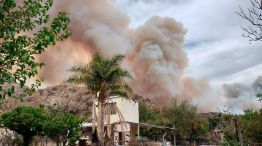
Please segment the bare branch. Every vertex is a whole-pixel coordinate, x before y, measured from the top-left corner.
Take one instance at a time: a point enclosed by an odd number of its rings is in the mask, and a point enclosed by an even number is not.
[[[261,1],[255,0],[250,0],[250,7],[245,10],[247,11],[244,11],[239,5],[239,12],[236,12],[240,17],[244,19],[248,22],[249,22],[249,25],[245,27],[242,27],[243,32],[242,36],[248,38],[250,42],[255,41],[262,41],[262,0]]]

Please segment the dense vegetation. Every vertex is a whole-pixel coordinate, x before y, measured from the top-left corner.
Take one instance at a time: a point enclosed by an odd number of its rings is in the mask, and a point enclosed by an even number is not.
[[[42,53],[48,46],[55,45],[57,41],[60,41],[68,37],[70,34],[68,30],[69,18],[65,12],[59,12],[57,16],[51,21],[49,21],[49,16],[48,12],[53,4],[53,0],[27,0],[19,1],[20,3],[16,0],[1,0],[0,3],[0,99],[4,98],[7,95],[11,96],[14,92],[15,88],[14,85],[7,89],[3,88],[3,84],[19,83],[20,87],[24,87],[27,80],[37,75],[39,68],[45,64],[37,61],[36,56]],[[36,84],[32,84],[31,88],[26,88],[26,91],[30,92],[40,85],[40,80],[36,80]]]
[[[72,145],[81,137],[80,131],[80,127],[83,121],[83,119],[73,114],[64,112],[60,110],[45,110],[41,108],[34,107],[18,106],[13,111],[5,113],[6,114],[1,115],[1,119],[0,121],[3,126],[12,130],[23,137],[23,146],[29,146],[34,136],[41,136],[45,135],[56,142],[58,146],[59,146],[62,142],[63,146],[68,145]]]
[[[24,143],[23,144],[24,146],[28,146],[30,143],[33,137],[41,133],[43,129],[42,123],[43,125],[43,123],[46,119],[43,113],[43,110],[39,108],[27,107],[17,107],[11,112],[6,113],[1,116],[1,123],[6,127],[22,135]]]
[[[150,124],[166,126],[171,128],[175,127],[175,131],[170,129],[148,128],[146,127],[141,129],[142,135],[149,137],[153,137],[156,139],[161,140],[162,137],[157,137],[158,135],[160,136],[166,133],[166,138],[173,141],[172,136],[175,134],[177,141],[184,143],[187,141],[193,142],[206,136],[206,135],[208,131],[208,121],[199,114],[197,112],[197,107],[192,105],[187,101],[179,102],[175,99],[172,104],[170,106],[159,109],[156,109],[154,106],[140,102],[139,104],[140,118],[140,122],[150,123]]]
[[[246,110],[244,114],[240,115],[233,115],[227,112],[219,113],[205,113],[201,114],[197,112],[197,107],[191,104],[187,101],[177,102],[179,101],[174,100],[172,104],[167,107],[162,108],[158,108],[150,104],[143,102],[139,102],[140,122],[155,125],[171,127],[175,127],[177,129],[175,131],[170,129],[150,127],[148,126],[141,127],[141,134],[142,138],[147,139],[158,140],[162,141],[162,135],[166,135],[165,138],[169,141],[174,141],[173,134],[175,133],[177,144],[195,143],[200,144],[216,144],[228,146],[247,145],[258,145],[262,143],[262,110],[255,111],[253,110]]]

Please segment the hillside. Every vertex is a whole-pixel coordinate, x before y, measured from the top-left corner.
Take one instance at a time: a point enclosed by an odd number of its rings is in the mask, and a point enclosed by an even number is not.
[[[12,110],[15,107],[19,105],[41,106],[46,108],[53,107],[58,107],[69,112],[75,113],[81,115],[89,115],[91,110],[93,98],[89,91],[88,92],[86,88],[77,86],[63,84],[45,88],[37,91],[30,96],[26,96],[21,99],[8,98],[2,101],[1,100],[0,108],[1,112],[4,112]],[[17,89],[15,93],[15,97],[23,93],[23,91],[16,86]]]

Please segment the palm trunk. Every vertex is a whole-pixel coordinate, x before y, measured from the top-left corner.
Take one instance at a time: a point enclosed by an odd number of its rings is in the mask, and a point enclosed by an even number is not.
[[[100,101],[98,101],[98,112],[97,127],[97,132],[98,136],[99,144],[103,146],[104,144],[104,115],[105,103]]]

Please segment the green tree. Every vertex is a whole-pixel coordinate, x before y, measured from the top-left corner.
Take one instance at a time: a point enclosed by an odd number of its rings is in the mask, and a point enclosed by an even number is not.
[[[151,106],[150,105],[145,103],[141,101],[139,103],[139,121],[142,122],[150,123],[154,123],[158,118],[159,113],[157,113],[156,109],[155,109]]]
[[[246,110],[244,115],[241,116],[242,128],[244,140],[245,143],[253,145],[254,144],[261,144],[262,142],[262,109],[261,109],[257,111],[251,110]]]
[[[208,123],[206,119],[201,117],[197,112],[197,107],[192,105],[187,101],[178,102],[177,100],[174,100],[173,104],[170,106],[163,109],[163,118],[166,119],[167,123],[165,123],[171,127],[175,126],[176,128],[176,133],[178,138],[182,140],[184,140],[188,138],[192,142],[207,133],[208,129]]]
[[[6,113],[1,116],[1,124],[2,124],[6,127],[14,131],[23,136],[23,146],[29,146],[29,145],[31,141],[34,136],[39,134],[42,133],[43,128],[42,130],[43,123],[45,120],[44,112],[43,110],[39,108],[31,107],[19,106],[21,107],[16,107],[13,111]]]
[[[7,95],[11,96],[14,92],[15,89],[14,86],[4,90],[3,86],[6,82],[7,84],[14,83],[19,83],[20,87],[24,87],[25,84],[28,79],[36,75],[37,75],[39,67],[43,66],[44,64],[36,60],[34,56],[41,54],[47,47],[51,45],[55,45],[57,41],[60,41],[68,37],[71,34],[68,30],[69,18],[65,12],[59,12],[57,16],[50,23],[49,18],[48,11],[53,4],[53,0],[21,0],[22,4],[17,4],[17,0],[1,0],[0,3],[0,99],[5,97]],[[28,87],[26,91],[31,91],[40,85],[40,80],[37,80],[35,85],[34,83],[29,89]]]
[[[90,92],[95,96],[98,102],[98,110],[97,131],[100,144],[104,145],[104,118],[105,110],[104,112],[106,102],[110,96],[118,95],[122,97],[129,97],[129,94],[133,92],[127,84],[125,80],[127,78],[131,78],[131,76],[127,71],[122,68],[120,64],[124,57],[124,56],[120,55],[116,55],[111,59],[107,59],[103,58],[101,54],[97,53],[93,57],[92,61],[89,64],[76,66],[68,70],[73,73],[66,82],[77,84],[85,85]]]
[[[58,146],[60,146],[62,142],[62,145],[64,146],[68,143],[69,146],[74,145],[75,145],[75,143],[81,136],[80,129],[83,122],[83,119],[73,114],[64,112],[59,110],[55,110],[57,111],[53,111],[48,114],[47,119],[44,123],[43,130],[44,128],[44,133],[50,138],[55,141],[56,141],[57,145]]]

